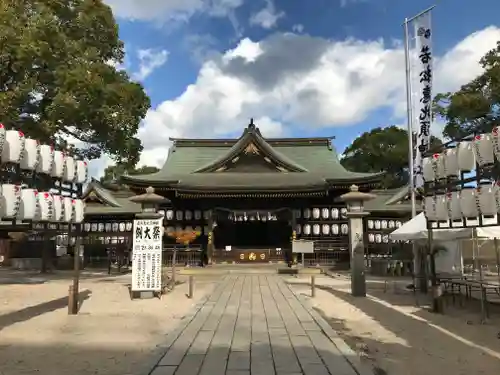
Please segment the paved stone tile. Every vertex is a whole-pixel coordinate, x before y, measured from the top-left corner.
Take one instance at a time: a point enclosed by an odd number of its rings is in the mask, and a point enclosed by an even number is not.
[[[317,318],[295,295],[279,276],[263,275],[249,275],[245,276],[231,275],[225,278],[190,321],[167,337],[166,348],[167,352],[151,375],[326,375],[353,375],[357,374],[346,359],[317,322]]]

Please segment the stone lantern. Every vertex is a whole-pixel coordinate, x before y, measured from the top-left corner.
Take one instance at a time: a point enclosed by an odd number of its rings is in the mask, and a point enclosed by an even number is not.
[[[141,204],[141,213],[137,213],[136,216],[139,219],[150,219],[159,218],[163,216],[163,214],[157,212],[160,204],[170,202],[167,198],[157,194],[154,192],[154,188],[150,186],[151,187],[146,188],[146,192],[144,194],[133,196],[129,200],[135,203]]]
[[[364,210],[364,202],[375,198],[374,194],[360,192],[358,186],[352,185],[349,192],[340,197],[346,204],[348,210],[347,215],[349,222],[349,245],[350,257],[351,279],[351,295],[363,297],[366,296],[365,258],[364,260],[365,251],[364,247],[363,218],[370,214]]]

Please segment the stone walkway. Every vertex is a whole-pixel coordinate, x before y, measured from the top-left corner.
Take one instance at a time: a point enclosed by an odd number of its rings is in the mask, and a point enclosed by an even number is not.
[[[345,355],[349,350],[322,318],[299,300],[279,276],[256,275],[242,276],[231,275],[226,277],[218,286],[211,296],[202,303],[191,316],[185,318],[184,323],[168,335],[165,346],[166,353],[152,371],[150,375],[274,375],[353,375],[363,373],[355,371]]]

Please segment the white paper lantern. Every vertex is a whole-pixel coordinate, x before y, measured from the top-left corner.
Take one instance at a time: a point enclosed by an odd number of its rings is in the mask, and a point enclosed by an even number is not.
[[[313,234],[315,235],[319,235],[320,233],[320,228],[319,224],[314,224],[313,227]]]
[[[89,223],[85,223],[84,226],[84,231],[89,232],[91,228],[91,224]],[[64,198],[63,201],[64,203]],[[64,219],[64,216],[63,217]]]
[[[37,191],[36,189],[26,188],[21,190],[20,204],[17,216],[18,220],[32,220],[36,217],[38,209]]]
[[[374,227],[374,221],[372,220],[368,220],[367,223],[368,229],[373,229]]]
[[[312,212],[313,216],[313,219],[319,219],[320,215],[320,211],[319,208],[313,208]]]
[[[475,157],[472,142],[468,141],[463,141],[458,144],[457,151],[457,156],[458,166],[461,172],[469,172],[475,169]]]
[[[330,225],[326,224],[323,224],[322,227],[322,231],[323,235],[329,235],[330,231]]]
[[[2,151],[1,157],[2,163],[19,163],[21,159],[25,141],[25,137],[23,132],[15,130],[9,130],[5,132],[5,140]]]
[[[458,191],[452,191],[447,194],[449,213],[450,219],[453,221],[460,221],[463,219],[460,200],[460,192]]]
[[[105,231],[110,232],[112,231],[112,227],[111,223],[105,223]]]
[[[445,155],[440,153],[436,153],[432,155],[433,165],[435,176],[437,180],[441,179],[446,178],[445,167]]]
[[[332,234],[337,235],[339,234],[339,225],[337,224],[332,224],[331,227]]]
[[[193,227],[191,226],[186,226],[185,231],[192,232],[193,231]]]
[[[375,237],[375,242],[377,243],[381,243],[382,241],[382,235],[380,234],[376,234]]]
[[[102,223],[98,223],[98,230],[99,232],[103,232],[104,230],[104,224]],[[74,219],[74,213],[75,215],[74,209],[74,205],[73,208],[73,221]],[[73,202],[72,203],[73,205]]]
[[[76,162],[74,158],[72,156],[66,155],[65,158],[64,162],[63,177],[63,181],[69,183],[70,183],[74,182],[76,173]]]
[[[297,224],[295,230],[297,235],[300,235],[302,231],[302,228],[300,224]]]
[[[20,168],[24,170],[35,170],[39,161],[39,153],[40,155],[39,143],[37,140],[31,139],[25,139],[25,143],[20,162]]]
[[[380,220],[376,220],[375,219],[374,224],[375,229],[379,230],[381,227],[381,225]]]
[[[368,240],[370,243],[374,243],[375,241],[375,235],[373,233],[369,233],[368,236]]]
[[[427,157],[423,158],[422,163],[422,170],[423,178],[425,182],[430,182],[435,180],[436,178],[433,159],[430,155],[429,157]]]
[[[343,235],[347,235],[348,234],[348,230],[349,230],[348,224],[342,224],[341,227],[341,232]]]
[[[395,222],[392,220],[391,219],[388,223],[388,227],[391,229],[393,229],[395,226]]]
[[[383,234],[382,241],[384,243],[388,243],[389,241],[389,235],[385,234],[384,236]]]
[[[329,215],[329,209],[327,208],[323,208],[322,211],[322,218],[324,219],[328,219]]]
[[[74,213],[73,211],[72,198],[70,197],[64,197],[63,200],[64,213],[63,220],[66,224],[67,223],[73,222]],[[97,231],[98,228],[96,224],[94,229],[94,223],[92,226],[92,231]]]
[[[305,208],[307,209],[304,209],[304,212],[303,217],[307,219],[310,218],[311,214],[311,212],[309,208]]]
[[[340,214],[342,218],[346,218],[347,216],[347,208],[342,208],[341,207]]]
[[[75,171],[75,178],[74,182],[78,184],[82,184],[86,182],[88,178],[88,165],[86,161],[78,160],[76,160],[75,163],[76,166]]]
[[[309,235],[311,230],[310,226],[309,224],[305,224],[303,228],[303,231],[304,235]]]
[[[402,222],[400,221],[396,221],[395,224],[396,228],[400,228],[402,226]]]
[[[464,188],[460,194],[460,204],[462,215],[466,218],[477,218],[479,213],[476,201],[476,193],[475,189],[471,188]]]
[[[493,140],[492,134],[481,134],[475,136],[473,142],[475,158],[479,166],[483,166],[490,165],[494,163]]]
[[[0,207],[0,218],[9,219],[14,219],[17,215],[20,205],[21,194],[21,190],[20,186],[12,184],[2,184],[0,194],[1,192]]]
[[[445,173],[447,177],[455,177],[460,175],[458,163],[457,149],[453,147],[454,148],[449,148],[444,151],[444,165]]]
[[[448,221],[449,219],[449,211],[448,200],[446,195],[437,195],[436,198],[436,217],[437,221]]]
[[[492,132],[493,150],[497,160],[500,161],[500,127],[497,126],[492,129]]]
[[[190,210],[186,210],[185,213],[185,219],[187,220],[191,220],[192,218],[192,212]]]
[[[211,211],[209,210],[205,210],[207,211],[204,211],[203,215],[205,220],[209,220],[211,216]]]
[[[487,184],[483,184],[479,185],[476,189],[476,197],[477,203],[479,210],[482,215],[492,217],[497,213],[497,208],[495,196],[494,185],[489,183]]]
[[[424,198],[424,209],[425,215],[428,221],[437,221],[437,215],[436,211],[437,207],[437,201],[435,196],[430,195]]]
[[[0,155],[1,155],[3,148],[3,147],[5,143],[6,134],[6,130],[3,124],[1,122],[0,124]]]
[[[85,203],[82,199],[75,199],[71,202],[73,203],[74,213],[74,218],[73,222],[76,223],[81,223],[84,221]]]
[[[124,222],[120,222],[118,226],[118,230],[121,232],[124,232],[126,228],[126,223]]]
[[[382,220],[381,223],[381,229],[387,229],[388,225],[386,220]]]
[[[36,168],[36,172],[44,174],[51,174],[52,168],[54,161],[54,151],[53,147],[48,145],[43,144],[39,146],[39,161]]]
[[[339,218],[339,210],[336,208],[332,208],[331,211],[331,218],[335,220]]]
[[[57,222],[63,222],[64,220],[64,205],[63,201],[64,197],[60,195],[52,195],[53,199],[53,214],[52,221]]]
[[[176,220],[182,220],[183,218],[183,211],[179,210],[177,210],[175,214],[176,216]]]
[[[36,218],[36,221],[51,221],[53,217],[54,213],[54,203],[52,194],[46,191],[44,192],[39,192],[37,195],[39,207],[39,214]]]
[[[132,222],[128,222],[127,221],[125,230],[127,231],[131,231],[133,227],[133,223]]]
[[[174,211],[172,210],[167,210],[166,213],[166,219],[169,220],[173,220],[174,216]]]

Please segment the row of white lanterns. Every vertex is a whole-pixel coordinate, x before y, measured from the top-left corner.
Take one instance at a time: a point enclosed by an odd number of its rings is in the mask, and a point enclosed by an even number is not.
[[[174,219],[178,221],[185,220],[202,220],[202,216],[204,220],[209,220],[211,215],[210,211],[206,211],[196,210],[192,211],[188,210],[182,211],[184,210],[159,210],[158,212],[162,214],[168,222]]]
[[[49,175],[54,178],[59,179],[63,182],[70,183],[82,184],[86,182],[88,178],[88,167],[86,162],[81,160],[77,160],[61,151],[54,150],[53,146],[41,144],[37,140],[26,138],[23,132],[15,130],[6,130],[4,126],[0,123],[0,148],[1,162],[18,164],[22,170],[34,171],[38,173]]]
[[[426,217],[430,221],[461,221],[464,219],[477,219],[479,216],[492,217],[500,213],[500,183],[487,183],[481,184],[477,187],[466,187],[458,191],[453,191],[446,194],[434,195],[425,197],[424,202],[424,209]]]
[[[209,226],[204,226],[203,228],[200,226],[191,227],[193,226],[187,226],[183,228],[182,226],[168,226],[165,233],[169,233],[183,231],[193,231],[201,233],[208,234],[209,232]]]
[[[302,225],[296,225],[296,231],[297,235],[311,235],[311,231],[313,235],[348,235],[348,224],[340,224],[342,225],[335,224],[329,225],[331,224],[325,224],[321,225],[317,224],[312,225],[308,224]]]
[[[402,226],[402,222],[397,220],[367,220],[367,225],[368,229],[373,229],[377,230],[382,229],[389,229],[398,228]]]
[[[133,226],[133,222],[119,222],[121,223],[116,222],[110,223],[112,222],[102,223],[87,223],[89,222],[83,224],[83,230],[87,232],[128,232],[132,230]]]
[[[492,165],[496,160],[500,160],[500,127],[495,127],[491,133],[486,133],[475,136],[473,140],[459,142],[456,147],[448,148],[443,152],[424,158],[423,163],[423,177],[426,182],[452,177],[458,177],[461,172],[466,173],[470,172],[476,168],[476,163],[481,167]]]
[[[294,214],[295,218],[314,219],[334,219],[332,220],[342,219],[346,218],[347,210],[344,206],[344,208],[314,208],[312,209],[306,208],[302,210],[298,209],[294,210]]]
[[[67,183],[84,184],[88,179],[88,164],[84,161],[76,160],[60,151],[55,151],[52,146],[42,145],[36,140],[26,138],[21,131],[13,130],[8,130],[0,123],[0,152],[1,162],[19,164],[21,169],[48,175]],[[84,201],[78,199],[53,193],[49,191],[40,191],[30,187],[8,183],[0,185],[0,220],[13,220],[49,222],[80,223],[84,220]]]
[[[369,233],[368,236],[368,242],[371,243],[385,243],[394,242],[396,241],[392,241],[389,239],[389,235],[387,234],[381,235],[383,234],[377,234]]]

